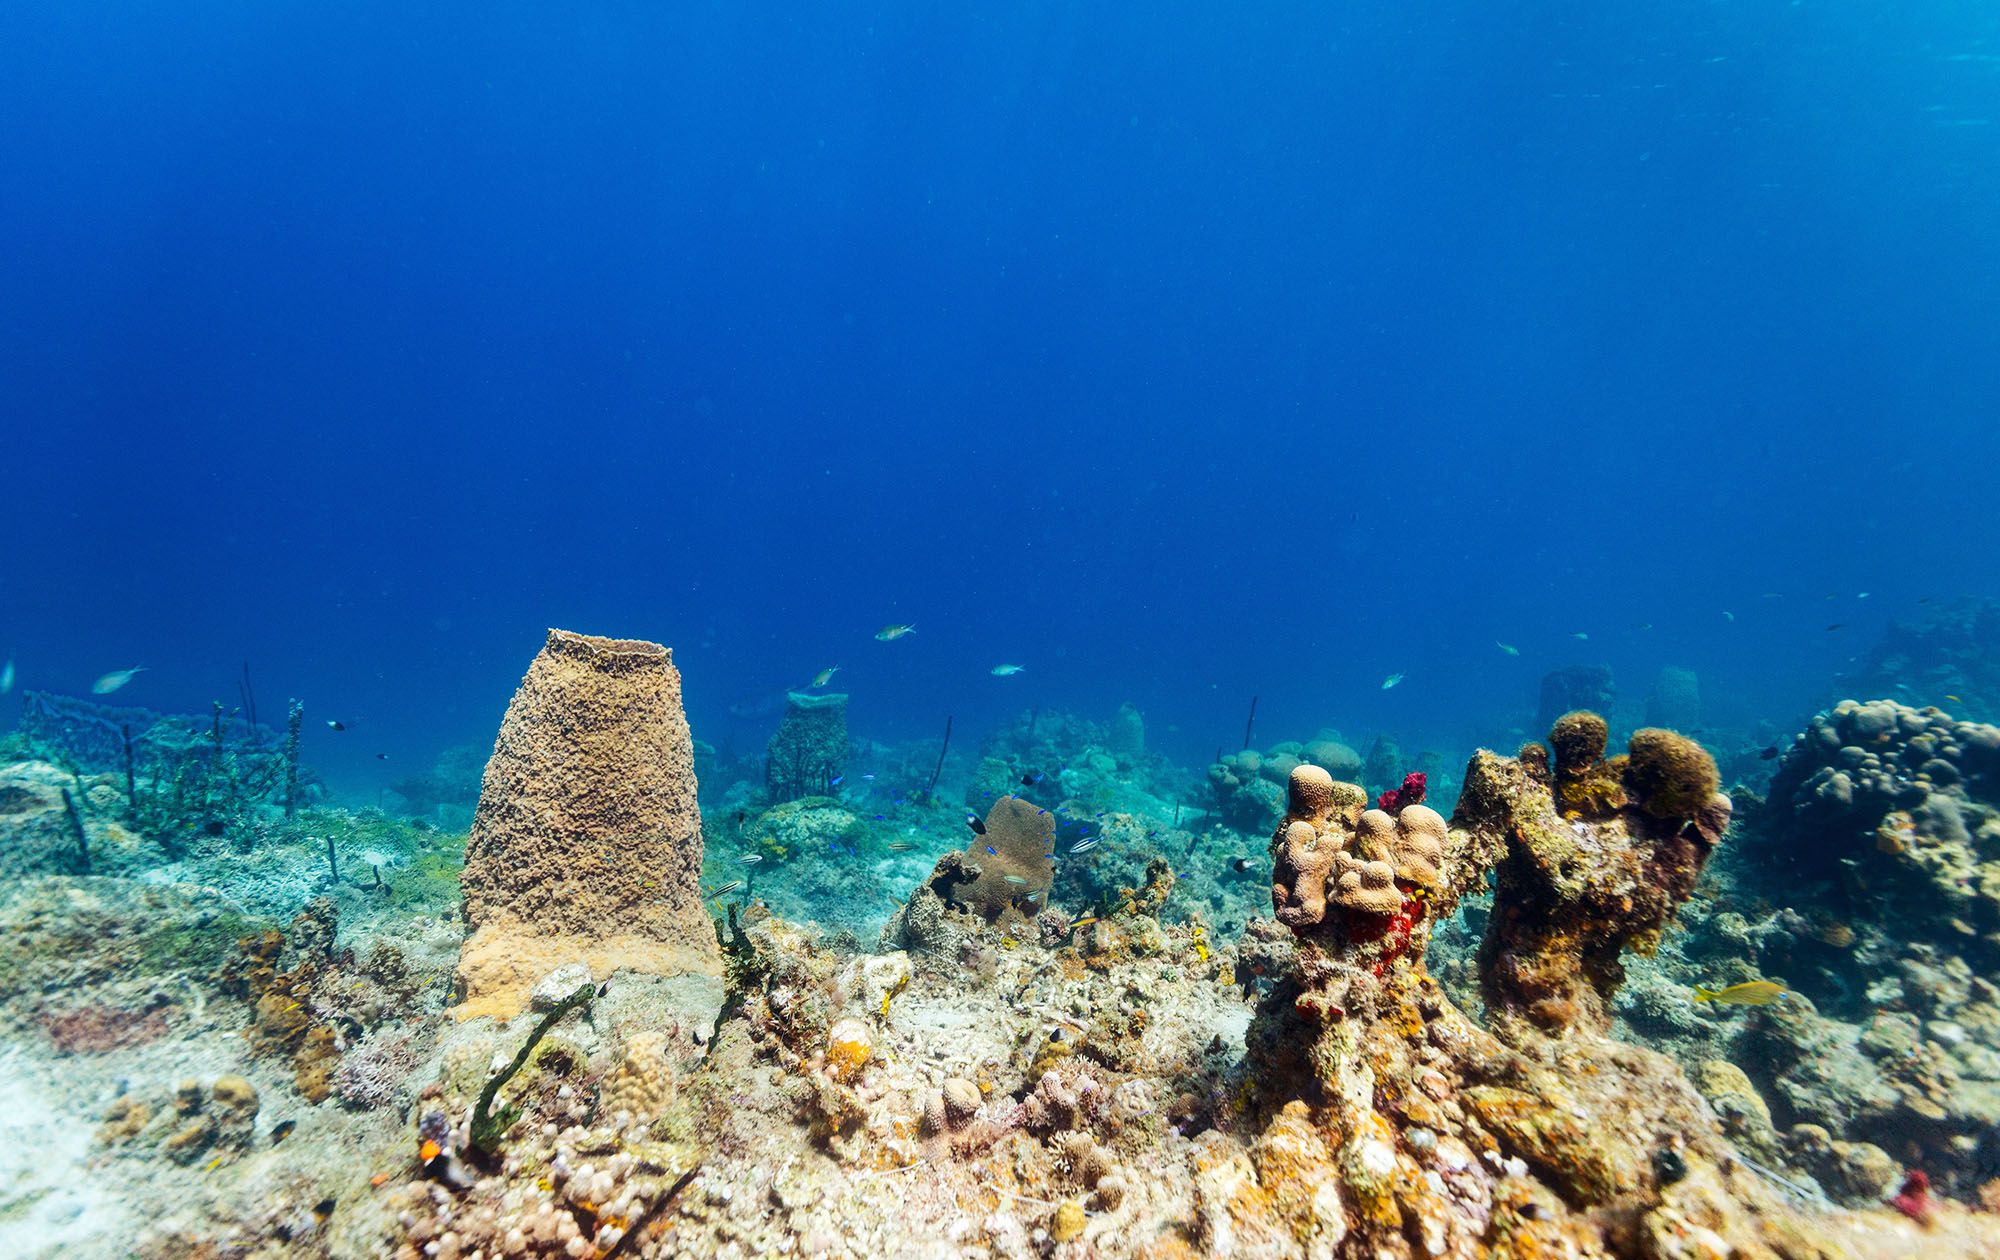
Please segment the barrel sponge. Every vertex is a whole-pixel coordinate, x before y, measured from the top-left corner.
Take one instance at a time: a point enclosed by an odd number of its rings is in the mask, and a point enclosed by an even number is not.
[[[1626,772],[1627,789],[1643,810],[1654,817],[1693,819],[1709,807],[1720,786],[1718,769],[1711,755],[1692,739],[1658,727],[1636,730],[1629,741],[1629,760]]]
[[[671,651],[659,644],[551,631],[510,703],[486,767],[460,879],[470,936],[461,949],[459,974],[466,998],[453,1012],[460,1017],[518,1015],[536,981],[559,965],[584,961],[600,979],[619,967],[656,975],[720,974],[720,949],[698,889],[703,847],[691,738]]]
[[[1054,874],[1052,855],[1055,836],[1055,819],[1047,810],[1019,797],[1003,796],[996,800],[983,821],[984,833],[974,835],[964,851],[945,854],[934,869],[929,885],[950,906],[975,911],[990,923],[1022,924],[1041,911]]]

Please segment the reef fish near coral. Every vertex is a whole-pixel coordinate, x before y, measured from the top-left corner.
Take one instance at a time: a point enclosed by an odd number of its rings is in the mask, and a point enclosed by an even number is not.
[[[877,641],[886,642],[895,641],[912,633],[916,630],[913,624],[892,624],[884,627],[873,636]]]
[[[1731,985],[1718,990],[1697,986],[1693,989],[1693,1000],[1699,1003],[1764,1006],[1779,1001],[1789,993],[1784,986],[1768,980],[1758,980]]]

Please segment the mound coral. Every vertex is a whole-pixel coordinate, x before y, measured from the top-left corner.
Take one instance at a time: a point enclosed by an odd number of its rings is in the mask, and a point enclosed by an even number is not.
[[[509,706],[485,774],[461,879],[470,934],[460,954],[460,978],[466,995],[456,1014],[514,1016],[540,976],[567,962],[585,961],[600,979],[619,967],[660,975],[720,971],[719,950],[698,889],[703,847],[690,735],[671,652],[658,644],[551,631]]]
[[[1886,699],[1867,703],[1848,700],[1814,717],[1781,762],[1755,826],[1757,852],[1788,881],[1833,883],[1843,920],[1883,925],[1897,938],[1929,940],[1956,952],[1971,947],[1975,962],[2000,967],[2000,727],[1958,720],[1935,708],[1915,709]]]

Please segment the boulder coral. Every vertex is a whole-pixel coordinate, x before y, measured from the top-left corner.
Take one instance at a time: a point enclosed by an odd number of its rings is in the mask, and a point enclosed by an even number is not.
[[[557,966],[581,960],[601,979],[618,967],[658,975],[720,972],[720,952],[698,888],[703,845],[691,740],[671,651],[655,643],[601,638],[552,629],[510,704],[484,775],[461,878],[469,937],[461,951],[459,973],[465,996],[457,1015],[518,1015],[534,982]]]
[[[1791,882],[1832,884],[1842,919],[1865,926],[1879,925],[1896,938],[1932,941],[1987,967],[2000,966],[2000,727],[1959,720],[1936,708],[1912,708],[1890,700],[1844,701],[1813,718],[1783,757],[1753,831],[1759,855]]]

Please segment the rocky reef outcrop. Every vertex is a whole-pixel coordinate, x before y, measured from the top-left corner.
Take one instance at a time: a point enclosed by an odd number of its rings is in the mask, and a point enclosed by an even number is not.
[[[684,971],[720,972],[720,952],[698,888],[703,844],[690,737],[671,651],[661,645],[552,630],[508,708],[485,774],[461,879],[470,934],[460,955],[461,1017],[487,1013],[509,1018],[521,1010],[535,981],[565,963],[582,962],[600,979],[619,967],[662,976]]]
[[[1274,906],[1296,947],[1250,1033],[1251,1080],[1269,1119],[1225,1197],[1203,1206],[1209,1244],[1249,1232],[1297,1240],[1306,1255],[1372,1256],[1826,1254],[1811,1228],[1735,1156],[1702,1097],[1667,1057],[1606,1038],[1605,998],[1619,985],[1618,957],[1646,944],[1678,907],[1729,819],[1708,755],[1681,737],[1636,739],[1632,753],[1606,761],[1601,723],[1572,714],[1558,723],[1556,764],[1536,745],[1515,759],[1477,753],[1450,825],[1419,804],[1394,815],[1365,809],[1361,789],[1307,766],[1292,773],[1286,816],[1273,841]],[[1490,1030],[1463,1015],[1428,972],[1423,956],[1433,925],[1495,868],[1500,873],[1485,948]]]
[[[1907,700],[1951,705],[1955,712],[1987,720],[2000,719],[2000,600],[1966,597],[1923,607],[1914,614],[1893,619],[1860,663],[1847,694],[1897,695]]]

